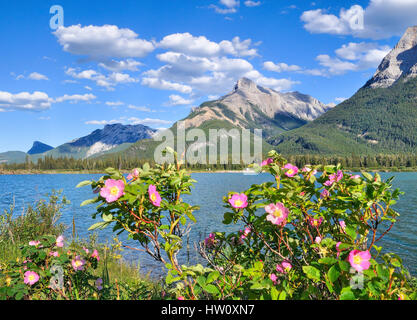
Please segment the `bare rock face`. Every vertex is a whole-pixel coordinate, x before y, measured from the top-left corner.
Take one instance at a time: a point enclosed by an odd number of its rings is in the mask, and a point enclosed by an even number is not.
[[[209,120],[226,120],[239,127],[244,127],[248,119],[252,120],[256,122],[260,112],[265,116],[271,119],[275,119],[278,116],[282,115],[286,117],[297,119],[305,122],[312,121],[333,107],[332,105],[326,105],[311,96],[295,92],[284,93],[278,92],[272,89],[261,87],[251,80],[246,78],[241,78],[236,84],[233,91],[218,100],[205,104],[195,109],[189,117],[185,119],[186,127],[196,127]]]
[[[368,81],[365,87],[378,88],[386,88],[392,86],[401,77],[409,78],[417,76],[417,26],[413,26],[408,28],[403,36],[395,47],[382,61],[372,79]]]

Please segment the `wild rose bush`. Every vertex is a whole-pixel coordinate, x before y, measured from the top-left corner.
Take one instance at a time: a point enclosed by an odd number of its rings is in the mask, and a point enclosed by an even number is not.
[[[182,247],[181,237],[188,222],[196,222],[192,212],[198,209],[182,201],[181,194],[189,194],[194,181],[180,166],[176,153],[172,151],[175,157],[175,164],[150,169],[149,165],[133,170],[127,178],[115,169],[107,169],[107,175],[96,181],[85,181],[78,186],[90,185],[98,196],[82,204],[99,203],[93,217],[100,215],[103,221],[95,224],[91,229],[103,228],[113,223],[113,232],[128,232],[130,238],[137,241],[141,246],[135,250],[143,250],[165,265],[168,270],[166,281],[168,295],[183,299],[416,299],[416,294],[409,285],[409,274],[402,264],[401,258],[394,254],[383,252],[378,243],[391,229],[399,215],[392,207],[402,192],[392,189],[392,179],[383,182],[378,174],[349,175],[339,166],[308,166],[298,169],[272,150],[268,159],[255,168],[272,174],[274,181],[252,186],[246,191],[232,192],[223,199],[227,210],[224,216],[224,224],[239,223],[243,230],[233,233],[212,232],[200,245],[200,253],[207,261],[207,266],[179,266],[176,256]]]
[[[19,300],[23,299],[44,300],[69,299],[73,300],[86,299],[99,299],[103,288],[103,280],[93,275],[92,271],[96,269],[100,258],[97,250],[93,249],[83,248],[80,250],[73,248],[64,247],[64,240],[63,236],[44,236],[37,240],[32,240],[21,248],[21,253],[23,258],[19,258],[3,267],[2,274],[0,280],[0,298],[5,299],[14,299]]]
[[[401,194],[400,190],[391,190],[391,178],[383,182],[377,173],[373,176],[363,171],[362,176],[346,173],[338,166],[312,167],[298,168],[289,163],[275,152],[271,152],[259,169],[271,173],[275,181],[256,185],[241,193],[230,193],[224,200],[227,211],[224,215],[224,224],[244,223],[245,229],[233,234],[212,233],[201,246],[200,252],[217,272],[216,282],[211,282],[216,289],[211,288],[212,297],[218,298],[283,299],[416,299],[416,293],[409,287],[409,275],[403,266],[401,258],[392,253],[384,253],[378,243],[391,229],[399,215],[392,207]],[[322,175],[316,173],[323,169]]]
[[[150,168],[149,164],[144,164],[142,168],[136,168],[126,177],[118,170],[111,168],[106,170],[107,175],[103,176],[97,181],[85,181],[80,183],[78,187],[90,185],[98,197],[85,201],[82,205],[97,203],[97,211],[93,215],[94,219],[99,215],[103,221],[90,226],[90,230],[102,229],[112,224],[114,233],[128,233],[128,238],[138,242],[140,246],[132,249],[146,252],[156,260],[162,262],[169,270],[168,276],[173,279],[183,272],[177,259],[177,255],[182,246],[182,237],[187,230],[190,224],[196,222],[193,212],[199,208],[183,201],[182,195],[190,194],[192,185],[195,181],[182,169],[176,153],[170,149],[165,150],[174,154],[175,163],[164,166],[158,165],[154,168]]]

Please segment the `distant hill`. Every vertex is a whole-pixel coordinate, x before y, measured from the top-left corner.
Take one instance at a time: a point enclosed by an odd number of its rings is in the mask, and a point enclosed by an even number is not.
[[[156,130],[140,124],[135,125],[111,124],[106,126],[102,129],[97,129],[90,134],[59,146],[39,156],[51,156],[55,158],[64,157],[72,157],[78,159],[83,158],[96,157],[102,154],[106,154],[125,150],[132,144],[143,139],[150,139]],[[34,160],[37,160],[33,157]]]
[[[8,152],[0,153],[0,164],[5,163],[9,163],[7,164],[14,163],[24,163],[26,159],[27,154],[25,152],[17,151],[10,151]]]
[[[35,141],[33,144],[32,148],[26,153],[30,155],[36,154],[40,154],[48,151],[54,149],[53,147],[38,141]]]
[[[392,153],[416,153],[417,146],[417,27],[410,27],[406,32],[394,49],[385,57],[375,74],[356,94],[320,117],[307,125],[289,132],[279,135],[270,141],[283,154],[326,154],[331,155]]]

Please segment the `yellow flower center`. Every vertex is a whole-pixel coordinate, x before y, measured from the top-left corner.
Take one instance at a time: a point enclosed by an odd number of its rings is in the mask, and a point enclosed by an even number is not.
[[[118,187],[112,187],[110,190],[111,195],[115,196],[117,195],[119,191]]]
[[[235,202],[235,206],[238,207],[239,207],[244,203],[240,200],[236,200]]]
[[[280,218],[284,215],[283,214],[281,209],[276,209],[274,212],[274,216],[275,216],[279,218]]]
[[[76,267],[78,267],[82,265],[81,261],[80,260],[76,260],[75,263]]]
[[[35,276],[33,275],[29,275],[29,278],[28,276],[29,281],[31,281],[35,280]]]
[[[155,201],[157,200],[156,197],[155,193],[152,193],[150,197],[152,201],[156,202]]]
[[[291,175],[294,174],[294,170],[293,169],[289,169],[287,172],[287,174]]]
[[[362,260],[362,259],[359,255],[355,255],[353,259],[354,264],[358,264],[357,265],[361,264]]]

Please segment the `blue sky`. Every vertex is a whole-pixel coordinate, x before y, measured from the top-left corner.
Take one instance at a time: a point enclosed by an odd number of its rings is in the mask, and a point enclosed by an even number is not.
[[[15,150],[27,151],[35,140],[56,146],[86,134],[109,123],[145,124],[155,128],[169,127],[172,123],[187,116],[192,107],[228,93],[238,78],[245,76],[264,86],[283,91],[297,91],[311,95],[325,103],[337,103],[355,93],[373,74],[380,61],[395,44],[408,26],[417,24],[417,0],[318,1],[248,0],[154,0],[129,1],[2,1],[0,8],[0,39],[3,44],[0,53],[0,152]],[[50,28],[50,8],[54,5],[61,5],[64,11],[64,25],[55,31]]]

